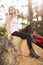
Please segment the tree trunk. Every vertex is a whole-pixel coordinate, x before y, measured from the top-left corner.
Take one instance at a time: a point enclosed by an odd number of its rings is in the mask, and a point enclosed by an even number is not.
[[[31,24],[33,18],[32,7],[32,0],[28,0],[28,10],[29,18],[28,18]]]

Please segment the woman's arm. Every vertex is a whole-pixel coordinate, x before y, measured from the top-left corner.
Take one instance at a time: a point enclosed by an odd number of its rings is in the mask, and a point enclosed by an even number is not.
[[[11,16],[7,16],[6,21],[6,27],[7,37],[10,41],[11,35],[9,29],[9,23],[11,18],[9,17]]]
[[[6,27],[7,35],[9,35],[10,34],[9,29],[9,28],[10,16],[7,16],[6,21]]]

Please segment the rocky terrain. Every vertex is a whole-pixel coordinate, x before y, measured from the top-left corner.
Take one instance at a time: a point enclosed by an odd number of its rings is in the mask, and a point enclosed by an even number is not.
[[[14,37],[10,42],[5,38],[7,37],[2,37],[4,36],[0,37],[0,65],[43,65],[43,49],[42,49],[33,43],[32,44],[35,51],[39,56],[40,54],[40,58],[39,59],[33,58],[29,56],[30,53],[28,48],[26,39],[23,40],[18,37]]]

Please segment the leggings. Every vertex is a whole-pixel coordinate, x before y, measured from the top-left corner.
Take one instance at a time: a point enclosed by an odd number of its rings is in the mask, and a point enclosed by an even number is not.
[[[32,39],[30,33],[29,32],[31,31],[30,27],[28,30],[28,25],[27,27],[20,31],[16,31],[11,34],[13,36],[17,36],[23,39],[27,39],[27,44],[30,50],[32,47]],[[30,29],[30,31],[28,32],[27,31]]]
[[[12,36],[17,36],[23,39],[27,39],[27,43],[29,48],[33,48],[32,47],[31,41],[32,43],[30,34],[18,31],[14,31],[16,32],[12,33]]]
[[[29,25],[25,27],[25,28],[19,31],[23,32],[28,33],[30,34],[33,34],[32,27],[33,26]]]

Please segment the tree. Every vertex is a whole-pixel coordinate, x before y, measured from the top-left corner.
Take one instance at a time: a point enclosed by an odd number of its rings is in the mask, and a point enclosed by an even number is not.
[[[32,9],[32,0],[28,0],[28,12],[29,18],[28,18],[31,23],[32,23],[33,16]]]

